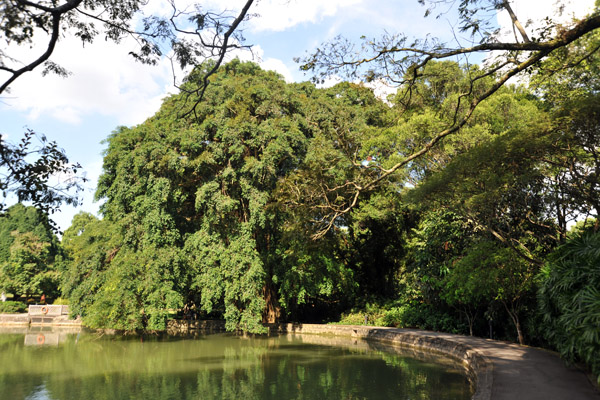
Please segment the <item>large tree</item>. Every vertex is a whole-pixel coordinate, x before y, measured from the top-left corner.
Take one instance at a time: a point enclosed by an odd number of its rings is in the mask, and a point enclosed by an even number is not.
[[[104,219],[100,222],[90,222],[93,229],[84,228],[80,239],[72,235],[81,229],[70,230],[64,237],[74,244],[94,240],[85,233],[101,234],[100,224],[106,224],[116,231],[98,242],[110,242],[99,251],[103,256],[91,263],[84,245],[74,247],[69,275],[71,291],[78,299],[85,294],[77,289],[78,282],[89,282],[91,300],[85,300],[86,308],[81,310],[85,321],[131,329],[163,329],[167,311],[186,306],[224,314],[228,328],[255,332],[263,330],[262,323],[275,321],[305,304],[330,297],[352,286],[352,275],[333,251],[318,251],[333,246],[335,238],[317,244],[308,240],[310,230],[305,227],[296,231],[296,222],[275,188],[304,161],[311,139],[338,129],[335,110],[355,110],[355,115],[362,115],[360,104],[348,104],[345,96],[336,96],[348,88],[344,85],[336,92],[321,92],[311,84],[287,84],[276,73],[263,71],[254,64],[235,61],[222,67],[207,90],[205,100],[198,106],[196,116],[179,117],[178,111],[188,100],[185,94],[170,97],[154,117],[135,128],[119,128],[109,139],[97,196],[106,200],[102,208]],[[209,66],[195,71],[187,78],[190,86],[204,75]],[[353,122],[349,119],[342,122],[346,128]],[[365,122],[356,116],[356,124]]]

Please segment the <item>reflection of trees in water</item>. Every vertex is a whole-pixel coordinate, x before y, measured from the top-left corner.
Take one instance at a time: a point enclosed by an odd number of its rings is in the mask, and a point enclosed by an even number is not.
[[[444,398],[465,399],[470,397],[469,389],[457,372],[394,354],[369,350],[363,346],[332,347],[304,343],[300,340],[285,337],[269,338],[234,338],[221,335],[192,341],[176,340],[140,342],[140,338],[107,340],[83,335],[77,344],[72,337],[59,348],[23,348],[21,338],[8,340],[0,334],[0,359],[13,361],[12,366],[0,365],[0,392],[16,400],[24,399],[42,388],[46,390],[52,400],[88,399],[92,400],[151,399],[346,399],[377,398]],[[451,381],[458,376],[458,383]]]

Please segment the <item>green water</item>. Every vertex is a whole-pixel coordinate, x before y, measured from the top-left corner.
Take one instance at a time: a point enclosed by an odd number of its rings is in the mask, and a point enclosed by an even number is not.
[[[376,347],[381,345],[309,335],[242,338],[238,336],[219,334],[188,338],[124,337],[88,334],[31,333],[27,334],[0,334],[0,400],[28,400],[211,399],[443,399],[470,399],[471,391],[467,379],[449,360],[420,355],[421,360]]]

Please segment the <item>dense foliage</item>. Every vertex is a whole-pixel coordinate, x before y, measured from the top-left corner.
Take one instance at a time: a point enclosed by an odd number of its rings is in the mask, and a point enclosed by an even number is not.
[[[558,349],[563,357],[571,362],[581,360],[590,365],[594,374],[600,378],[600,232],[589,226],[588,229],[575,233],[550,256],[540,275],[541,283],[538,294],[539,302],[544,324],[544,333],[549,342]]]
[[[169,318],[213,317],[226,319],[227,329],[263,333],[265,324],[281,321],[331,321],[413,327],[492,337],[548,346],[572,362],[583,361],[600,377],[600,238],[597,221],[569,232],[571,224],[600,214],[600,102],[598,13],[561,27],[550,20],[530,38],[514,15],[515,41],[501,42],[479,12],[487,8],[510,11],[510,2],[464,0],[458,10],[461,29],[482,37],[479,46],[452,49],[430,39],[409,44],[402,34],[366,40],[358,53],[351,42],[338,38],[304,60],[303,69],[317,71],[317,81],[331,73],[399,83],[398,91],[384,102],[363,85],[345,82],[324,90],[309,83],[286,84],[279,75],[237,60],[221,67],[224,53],[244,38],[235,31],[254,1],[248,0],[237,16],[196,10],[192,15],[174,9],[173,22],[153,15],[145,19],[143,33],[130,30],[129,22],[139,15],[143,2],[70,1],[33,3],[10,0],[0,6],[6,17],[0,23],[0,30],[14,43],[29,43],[41,30],[49,33],[48,52],[26,66],[0,50],[0,63],[9,76],[0,87],[0,94],[19,76],[45,63],[45,72],[67,73],[48,59],[59,37],[60,24],[88,43],[99,34],[90,18],[106,24],[106,38],[118,42],[126,35],[134,35],[142,46],[131,54],[141,62],[154,63],[162,55],[158,44],[169,45],[181,66],[196,65],[177,94],[166,99],[158,114],[136,127],[120,127],[109,137],[96,197],[103,202],[101,219],[86,213],[77,215],[59,245],[44,213],[78,200],[62,190],[79,188],[76,179],[56,188],[48,182],[57,173],[76,174],[78,165],[70,165],[63,151],[40,136],[41,147],[32,144],[37,135],[29,130],[19,145],[0,142],[0,189],[38,207],[17,205],[6,210],[0,220],[0,291],[22,296],[58,295],[58,282],[73,311],[90,327],[161,331]],[[457,55],[495,50],[497,56],[480,67],[447,61]],[[176,22],[176,14],[197,25],[197,43],[186,41]],[[528,86],[508,84],[510,78],[526,70]],[[19,311],[22,303],[4,302],[0,310]],[[214,57],[218,62],[200,64],[201,59]],[[73,11],[98,11],[96,17]],[[446,0],[420,3],[445,4]]]
[[[65,246],[72,258],[65,291],[88,324],[126,329],[164,329],[169,310],[187,309],[196,312],[220,312],[226,320],[228,328],[257,332],[263,330],[262,322],[275,322],[283,314],[315,297],[327,298],[353,285],[352,275],[327,241],[314,245],[302,231],[294,231],[288,211],[277,204],[276,191],[279,182],[299,167],[309,150],[309,140],[339,128],[334,112],[309,104],[309,99],[340,104],[335,110],[354,108],[356,116],[342,120],[347,126],[365,124],[360,105],[347,105],[342,91],[321,94],[310,84],[287,85],[277,74],[260,70],[256,65],[234,62],[221,69],[206,93],[206,101],[199,105],[196,118],[177,118],[177,112],[190,99],[183,95],[168,98],[157,115],[135,129],[121,128],[108,138],[103,173],[99,183],[98,196],[107,200],[102,207],[104,218],[101,222],[81,214],[65,234]],[[365,96],[375,99],[368,90]]]
[[[27,297],[33,295],[39,296],[44,294],[48,297],[56,297],[59,293],[59,276],[62,260],[62,253],[58,239],[53,232],[47,217],[44,213],[33,207],[26,207],[20,203],[8,208],[0,218],[0,292],[12,293],[13,295]]]
[[[27,312],[27,308],[25,304],[25,303],[17,301],[3,301],[5,302],[0,302],[0,313],[23,313]]]

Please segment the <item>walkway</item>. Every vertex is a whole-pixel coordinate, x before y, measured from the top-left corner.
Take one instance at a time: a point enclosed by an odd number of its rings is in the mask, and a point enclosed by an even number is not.
[[[436,337],[441,337],[447,340],[462,343],[485,356],[492,364],[491,400],[513,400],[517,399],[538,400],[580,400],[593,399],[600,400],[600,394],[594,387],[583,372],[573,368],[567,368],[562,360],[555,353],[541,349],[518,345],[513,343],[477,338],[431,332],[424,332],[412,331],[411,334],[423,334]]]

